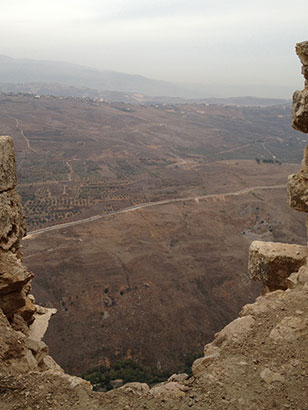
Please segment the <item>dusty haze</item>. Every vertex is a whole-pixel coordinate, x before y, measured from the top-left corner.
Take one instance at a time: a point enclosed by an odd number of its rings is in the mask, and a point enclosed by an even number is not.
[[[268,95],[262,91],[264,97],[289,97],[292,89],[302,87],[297,60],[293,53],[294,44],[306,37],[306,18],[308,11],[308,2],[301,0],[291,2],[283,0],[249,2],[242,0],[233,0],[216,2],[203,0],[193,0],[189,2],[180,0],[129,0],[91,0],[87,2],[79,0],[47,0],[43,2],[36,0],[14,0],[9,2],[1,2],[1,14],[0,35],[3,40],[0,46],[0,54],[18,58],[58,60],[91,66],[100,69],[117,71],[143,75],[154,79],[186,83],[242,85],[246,84],[250,85],[250,95],[258,95],[258,85],[265,84],[282,87],[279,91],[271,88]],[[238,94],[242,94],[240,87]]]

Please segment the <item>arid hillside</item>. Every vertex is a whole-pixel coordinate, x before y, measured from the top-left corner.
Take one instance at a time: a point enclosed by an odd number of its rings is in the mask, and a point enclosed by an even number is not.
[[[165,409],[234,410],[307,409],[308,264],[307,259],[308,166],[308,144],[300,166],[280,162],[269,148],[266,138],[260,143],[272,158],[243,159],[212,161],[196,167],[213,192],[200,193],[196,187],[179,183],[177,192],[182,195],[137,204],[107,213],[102,209],[95,215],[77,219],[32,231],[23,242],[26,263],[38,272],[33,290],[45,307],[36,304],[31,292],[33,273],[23,265],[23,255],[20,248],[25,232],[23,209],[16,191],[17,183],[13,139],[4,135],[0,139],[1,176],[0,181],[1,224],[0,239],[0,410],[49,409],[80,410],[119,409],[150,410]],[[42,340],[54,310],[47,306],[55,306],[59,309],[46,337],[54,355],[65,368],[77,373],[95,365],[110,365],[117,358],[130,358],[158,369],[178,370],[163,382],[135,379],[108,392],[93,392],[90,384],[83,379],[66,374],[48,353],[48,348]],[[292,125],[297,130],[308,133],[308,84],[305,80],[305,89],[293,94]],[[308,41],[296,44],[296,52],[301,61],[303,75],[308,81]],[[200,356],[192,364],[192,377],[183,372],[183,363],[190,354],[198,352]],[[99,366],[92,371],[94,386],[105,388],[106,382]],[[15,116],[16,126],[27,145],[26,155],[34,149]],[[247,304],[261,289],[246,276],[264,284],[263,293],[253,302]],[[114,367],[109,368],[109,381],[119,386],[119,380],[112,380]],[[72,183],[74,173],[68,164],[68,181]],[[238,311],[240,315],[221,329]],[[286,188],[284,178],[290,173]],[[297,141],[305,141],[301,134]],[[249,245],[248,269],[246,262]]]
[[[212,173],[211,166],[216,160],[248,159],[264,161],[299,162],[306,137],[295,136],[290,126],[290,106],[264,107],[245,107],[191,104],[139,106],[117,103],[108,104],[87,99],[0,95],[0,133],[13,136],[16,149],[19,183],[19,188],[26,214],[28,230],[84,217],[118,210],[137,203],[218,192],[207,176]],[[238,181],[229,181],[227,175],[220,176],[219,170],[217,176],[227,186]]]
[[[20,192],[24,206],[30,234],[23,244],[25,263],[35,272],[34,293],[39,303],[58,308],[46,336],[51,352],[64,368],[77,374],[96,364],[107,364],[118,358],[131,357],[142,363],[171,371],[181,368],[188,357],[199,352],[204,344],[224,325],[237,316],[242,305],[252,300],[260,292],[260,286],[247,279],[247,255],[250,242],[255,239],[303,242],[305,235],[301,216],[287,212],[284,184],[287,175],[294,172],[301,157],[305,138],[295,136],[289,125],[290,117],[289,107],[245,107],[191,104],[139,106],[117,103],[109,104],[86,99],[1,95],[0,132],[13,135],[16,148]],[[70,222],[65,228],[35,233],[38,229]]]
[[[51,321],[46,337],[51,353],[64,368],[75,374],[97,364],[106,364],[120,358],[131,357],[140,362],[172,370],[180,369],[189,355],[199,352],[205,342],[209,341],[217,331],[237,315],[242,305],[254,300],[260,291],[260,286],[249,279],[247,275],[248,247],[253,239],[287,241],[305,243],[304,217],[290,212],[287,206],[285,188],[281,186],[283,180],[296,166],[279,166],[279,173],[267,176],[271,170],[271,165],[257,165],[255,161],[244,161],[237,164],[217,164],[231,180],[239,173],[245,173],[247,186],[258,186],[263,177],[264,187],[241,191],[239,185],[234,184],[235,191],[230,191],[230,185],[224,188],[230,195],[216,195],[151,206],[52,231],[30,235],[24,242],[25,263],[37,274],[33,284],[36,297],[40,302],[57,308],[58,312]]]

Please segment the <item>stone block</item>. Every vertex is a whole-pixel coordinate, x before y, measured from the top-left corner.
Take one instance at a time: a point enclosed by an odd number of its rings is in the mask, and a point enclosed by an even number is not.
[[[292,273],[298,271],[306,262],[308,254],[308,248],[305,246],[289,244],[257,241],[253,241],[249,250],[249,262],[248,266],[249,274],[252,279],[262,281],[266,288],[270,291],[281,289],[287,289],[288,286],[287,279]]]

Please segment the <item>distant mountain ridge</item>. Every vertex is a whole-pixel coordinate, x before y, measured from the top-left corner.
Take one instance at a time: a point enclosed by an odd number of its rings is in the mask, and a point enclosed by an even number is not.
[[[91,88],[98,90],[122,92],[140,93],[151,96],[163,96],[187,98],[224,97],[234,97],[250,95],[257,97],[274,98],[285,98],[291,95],[293,89],[286,87],[263,85],[236,85],[214,84],[203,85],[197,84],[178,84],[170,82],[151,79],[145,77],[141,75],[135,75],[118,72],[104,70],[100,70],[85,66],[64,62],[26,59],[15,59],[4,55],[0,55],[0,83],[58,83],[71,86]]]
[[[21,83],[0,83],[0,93],[18,94],[19,93],[39,95],[49,95],[59,97],[88,98],[98,100],[103,100],[107,102],[121,102],[135,105],[136,104],[150,105],[151,104],[211,104],[226,105],[249,106],[261,106],[290,105],[292,101],[287,99],[251,97],[251,96],[216,98],[218,97],[197,98],[193,98],[161,96],[151,96],[140,93],[113,91],[102,91],[91,88],[83,87],[79,87],[57,83],[35,83],[31,82]]]

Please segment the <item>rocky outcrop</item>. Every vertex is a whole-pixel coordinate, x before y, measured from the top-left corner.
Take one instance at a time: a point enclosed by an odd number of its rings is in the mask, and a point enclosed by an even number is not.
[[[254,241],[251,245],[249,251],[249,260],[248,269],[251,279],[262,281],[268,291],[273,291],[279,289],[287,289],[287,278],[294,272],[298,271],[299,268],[305,264],[308,254],[308,248],[305,246],[270,242]]]
[[[305,90],[300,91],[296,91],[293,96],[293,120],[292,124],[295,129],[303,132],[308,133],[308,127],[307,123],[308,117],[308,88],[303,89]]]
[[[303,132],[308,134],[308,42],[307,41],[296,44],[296,52],[302,64],[302,73],[305,79],[305,86],[304,90],[300,91],[296,91],[293,96],[292,125],[295,129]]]
[[[50,316],[55,313],[55,309],[48,309],[35,305],[34,297],[30,293],[33,274],[22,263],[22,255],[20,251],[20,242],[26,231],[22,206],[16,191],[17,183],[13,141],[11,137],[3,136],[0,141],[0,277],[0,409],[37,408],[45,408],[41,398],[39,404],[31,404],[29,408],[26,404],[29,391],[25,391],[27,383],[24,377],[29,377],[29,371],[33,376],[28,388],[34,389],[33,383],[40,384],[46,376],[56,378],[57,384],[66,385],[84,395],[88,395],[92,391],[89,383],[77,377],[65,375],[63,371],[48,354],[48,346],[41,340],[46,330]],[[19,389],[22,379],[22,392],[18,394],[19,405],[13,404],[14,400],[11,392]]]
[[[308,212],[308,188],[307,190],[308,182],[308,147],[306,146],[304,153],[304,157],[302,163],[301,170],[297,174],[293,174],[288,177],[287,191],[288,195],[288,200],[290,207],[298,211],[303,212]]]
[[[302,64],[302,72],[305,78],[305,86],[304,90],[295,92],[293,96],[292,125],[295,129],[308,134],[308,41],[296,44],[296,52],[299,57]],[[289,205],[294,209],[303,212],[308,212],[308,149],[306,145],[301,170],[296,174],[289,176],[287,188]]]
[[[23,310],[27,304],[30,312],[34,313],[35,309],[34,306],[27,297],[30,288],[29,285],[29,281],[33,278],[33,274],[24,267],[16,255],[16,254],[10,251],[6,251],[0,250],[0,307],[10,321],[13,319],[15,313],[21,313],[21,315],[31,323],[32,315],[30,314],[25,315]]]
[[[21,264],[21,254],[19,250],[21,239],[26,233],[23,210],[21,204],[20,199],[16,191],[17,186],[16,167],[15,162],[13,141],[11,137],[5,136],[0,138],[0,307],[9,320],[13,321],[14,315],[18,313],[25,319],[27,323],[31,323],[35,308],[28,296],[30,289],[29,283],[34,275]]]
[[[26,231],[25,226],[23,210],[20,201],[19,197],[16,191],[17,183],[15,158],[14,153],[14,147],[12,138],[8,136],[2,136],[0,139],[0,247],[4,250],[10,250],[15,251],[20,247],[20,242]]]

